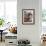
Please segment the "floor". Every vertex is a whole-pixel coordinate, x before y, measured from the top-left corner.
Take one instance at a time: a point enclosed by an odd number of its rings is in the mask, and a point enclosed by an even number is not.
[[[41,45],[40,45],[37,43],[38,44],[34,43],[30,45],[35,46],[46,46],[46,43]],[[0,42],[0,46],[5,46],[5,42],[3,41],[4,42]]]
[[[0,42],[0,46],[5,46],[5,42]]]

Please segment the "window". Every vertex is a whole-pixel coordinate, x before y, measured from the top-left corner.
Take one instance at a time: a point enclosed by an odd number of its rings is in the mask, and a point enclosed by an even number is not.
[[[46,0],[42,0],[42,32],[45,33],[46,33]]]
[[[0,0],[0,17],[4,16],[4,2],[1,2]]]
[[[5,8],[6,6],[6,16],[8,22],[9,20],[9,22],[17,24],[17,2],[15,1],[6,1]]]
[[[46,26],[46,0],[42,0],[42,26]]]
[[[6,23],[9,22],[13,24],[16,24],[17,26],[17,0],[11,1],[12,0],[8,1],[10,0],[6,0],[4,1],[0,1],[0,17],[4,19],[5,19]]]

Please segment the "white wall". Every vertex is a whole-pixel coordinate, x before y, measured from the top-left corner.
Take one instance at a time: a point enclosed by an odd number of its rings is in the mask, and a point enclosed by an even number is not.
[[[17,11],[17,19],[18,23],[17,21],[18,29],[18,39],[29,39],[31,43],[36,43],[36,44],[39,43],[40,43],[40,39],[41,29],[40,30],[41,26],[41,5],[42,7],[41,2],[43,1],[39,0],[18,0],[17,3],[17,8],[18,6]],[[33,25],[23,25],[22,22],[22,9],[35,9],[35,24]],[[38,45],[38,46],[40,45],[38,44]],[[37,45],[36,45],[36,46],[37,46]]]

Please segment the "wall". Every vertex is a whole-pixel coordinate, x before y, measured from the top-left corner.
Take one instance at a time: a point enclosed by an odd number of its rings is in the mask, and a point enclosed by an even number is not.
[[[17,3],[17,19],[18,31],[18,39],[29,39],[32,44],[35,46],[39,46],[40,44],[40,40],[41,28],[41,5],[42,7],[41,2],[43,1],[39,0],[18,0]],[[35,24],[33,25],[23,25],[22,22],[22,9],[35,9]],[[34,44],[35,44],[36,45],[34,45]]]

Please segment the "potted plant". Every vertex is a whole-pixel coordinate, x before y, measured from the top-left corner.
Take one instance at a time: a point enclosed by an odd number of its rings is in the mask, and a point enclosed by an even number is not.
[[[0,18],[0,27],[2,27],[3,26],[5,21],[4,20],[3,18]]]

